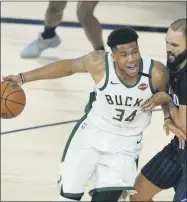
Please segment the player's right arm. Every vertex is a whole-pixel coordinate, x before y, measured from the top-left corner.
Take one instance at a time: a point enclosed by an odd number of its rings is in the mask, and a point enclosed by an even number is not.
[[[94,51],[87,55],[80,57],[76,59],[67,59],[58,61],[44,66],[40,68],[29,71],[22,73],[25,81],[24,80],[25,83],[33,81],[51,79],[59,78],[68,76],[72,75],[76,73],[81,73],[86,72],[90,73],[95,82],[97,83],[101,80],[105,73],[105,56],[106,52],[104,51]],[[3,77],[3,80],[13,81],[20,85],[23,83],[19,74],[17,75],[10,75],[6,77]]]
[[[164,117],[166,118],[171,117],[171,119],[166,119],[165,122],[165,129],[168,134],[170,130],[172,132],[181,140],[181,141],[186,140],[186,135],[181,129],[179,126],[174,124],[173,121],[175,119],[172,115],[168,105],[170,104],[168,103],[172,103],[172,99],[168,93],[166,92],[168,87],[169,76],[167,68],[162,63],[158,61],[154,61],[154,64],[152,74],[152,82],[154,90],[158,92],[156,93],[155,93],[149,101],[142,105],[143,112],[144,111],[151,111],[157,106],[161,105],[164,113]],[[180,147],[182,148],[185,146],[184,145],[182,141]],[[168,129],[167,131],[166,129],[166,125]]]

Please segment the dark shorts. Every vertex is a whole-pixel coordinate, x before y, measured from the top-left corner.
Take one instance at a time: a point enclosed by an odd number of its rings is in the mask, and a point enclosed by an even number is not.
[[[176,192],[174,196],[174,200],[172,201],[179,202],[187,202],[187,192],[186,185],[187,187],[187,183],[186,179],[187,181],[186,174],[186,169],[184,169],[183,175],[181,180],[177,187]]]
[[[176,192],[183,176],[184,167],[184,154],[183,156],[184,150],[178,149],[178,140],[179,139],[175,138],[171,141],[171,143],[166,146],[163,150],[158,153],[143,167],[141,171],[144,176],[151,182],[157,186],[162,189],[174,188]]]

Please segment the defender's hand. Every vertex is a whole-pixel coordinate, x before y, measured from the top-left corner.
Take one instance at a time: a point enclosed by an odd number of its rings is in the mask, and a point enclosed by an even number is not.
[[[185,145],[186,135],[177,127],[176,127],[171,119],[166,119],[164,123],[164,126],[163,127],[166,133],[166,135],[169,135],[170,133],[171,132],[178,137],[179,141],[179,147],[180,149],[184,149]]]

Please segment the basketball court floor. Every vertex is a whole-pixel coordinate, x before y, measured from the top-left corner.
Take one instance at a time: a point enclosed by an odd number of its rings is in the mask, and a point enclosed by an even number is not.
[[[58,175],[61,156],[66,142],[71,131],[76,122],[84,113],[84,107],[88,100],[88,96],[94,85],[91,77],[87,74],[79,74],[68,77],[49,81],[41,81],[25,84],[23,87],[27,97],[27,104],[25,109],[21,115],[14,119],[8,120],[1,120],[1,201],[54,201],[58,196],[59,188],[56,184]],[[15,74],[33,69],[55,61],[61,59],[77,57],[92,51],[92,46],[86,38],[82,28],[66,27],[60,27],[56,30],[62,40],[62,44],[58,48],[45,51],[40,58],[34,59],[21,59],[19,55],[23,47],[29,42],[35,39],[38,33],[43,30],[43,25],[16,24],[13,19],[13,23],[3,23],[2,19],[1,28],[1,75]],[[100,2],[95,12],[96,15],[102,23],[166,27],[176,19],[186,16],[186,12],[185,3],[175,2]],[[162,129],[163,123],[163,117],[162,113],[159,109],[153,113],[152,123],[146,130],[144,134],[144,147],[141,154],[139,169],[157,152],[165,145],[169,142],[173,135],[167,137]],[[42,20],[47,6],[47,2],[1,2],[1,18],[29,19]],[[149,55],[154,59],[158,59],[165,63],[165,33],[147,32],[138,32],[139,36],[139,43],[142,55]],[[64,21],[73,22],[77,22],[76,15],[76,2],[69,2],[64,14]],[[174,191],[171,189],[162,192],[155,197],[155,200],[166,201],[172,200]],[[111,30],[103,29],[103,37],[105,42]],[[90,200],[86,190],[83,200]],[[86,189],[87,191],[91,185],[91,182]]]

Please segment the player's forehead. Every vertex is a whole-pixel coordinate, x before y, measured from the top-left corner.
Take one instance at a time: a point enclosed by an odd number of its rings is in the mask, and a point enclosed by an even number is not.
[[[171,44],[176,44],[180,45],[180,44],[185,42],[185,37],[182,32],[178,31],[173,31],[173,30],[169,28],[166,35],[166,42],[170,43]]]
[[[138,46],[136,42],[132,42],[130,43],[129,43],[117,45],[117,48],[119,52],[130,52],[138,48]]]

